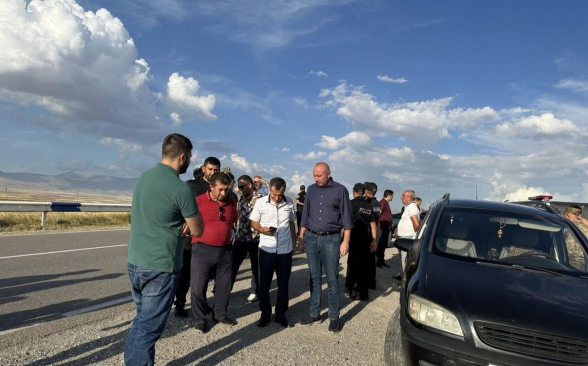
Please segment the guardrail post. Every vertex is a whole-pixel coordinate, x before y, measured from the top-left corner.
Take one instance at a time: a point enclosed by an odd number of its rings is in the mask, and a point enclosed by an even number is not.
[[[47,211],[43,211],[45,212],[42,212],[41,221],[41,226],[45,226],[47,218]]]

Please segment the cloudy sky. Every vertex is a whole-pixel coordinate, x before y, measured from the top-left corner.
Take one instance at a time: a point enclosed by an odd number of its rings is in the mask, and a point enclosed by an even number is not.
[[[539,193],[552,193],[557,200],[588,201],[588,26],[586,1],[466,1],[312,0],[211,0],[189,1],[1,0],[0,13],[0,170],[11,172],[107,174],[134,178],[158,161],[162,138],[173,131],[187,135],[195,144],[193,168],[209,155],[217,156],[238,175],[243,173],[285,177],[293,193],[299,184],[312,184],[312,166],[318,161],[329,162],[335,179],[350,187],[357,181],[375,181],[381,191],[412,189],[428,204],[450,191],[453,197],[474,198],[477,190],[479,199],[520,199]],[[392,203],[394,212],[400,207],[398,195]]]

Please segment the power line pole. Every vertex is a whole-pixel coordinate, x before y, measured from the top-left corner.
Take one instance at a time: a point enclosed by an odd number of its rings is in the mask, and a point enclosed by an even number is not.
[[[476,189],[476,194],[475,199],[477,200],[478,199],[477,190],[477,183],[475,187],[476,188],[475,191]]]

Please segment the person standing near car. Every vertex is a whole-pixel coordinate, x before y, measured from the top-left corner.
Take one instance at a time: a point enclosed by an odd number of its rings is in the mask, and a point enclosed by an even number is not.
[[[269,295],[272,279],[275,272],[278,286],[274,321],[284,327],[289,326],[286,316],[289,304],[289,297],[288,293],[292,264],[293,246],[295,242],[295,229],[294,225],[295,217],[293,200],[285,196],[286,182],[280,176],[270,179],[269,186],[270,192],[269,196],[258,199],[250,216],[251,226],[260,233],[259,256],[260,277],[259,300],[261,315],[257,325],[260,329],[269,323],[272,312],[272,308]]]
[[[401,196],[401,200],[404,206],[403,212],[397,228],[398,232],[397,234],[399,238],[414,238],[420,226],[420,212],[417,206],[414,202],[415,192],[412,190],[405,190]],[[401,251],[401,264],[402,272],[392,278],[399,280],[402,276],[405,267],[406,255],[406,251]]]
[[[233,257],[231,287],[235,283],[238,271],[243,261],[248,253],[250,260],[252,273],[250,294],[246,301],[251,302],[256,301],[258,297],[259,279],[259,264],[258,260],[259,236],[259,232],[253,230],[250,219],[250,215],[256,202],[262,195],[254,189],[252,178],[247,175],[243,175],[238,178],[238,186],[241,194],[237,202],[238,220],[238,225],[233,246]]]
[[[377,221],[380,217],[381,209],[379,202],[376,197],[377,187],[376,183],[372,182],[365,182],[364,185],[365,190],[364,195],[367,202],[371,205]],[[375,251],[371,251],[368,253],[369,259],[369,266],[365,269],[368,270],[370,279],[369,284],[369,289],[376,290],[376,255]],[[378,238],[379,233],[376,232],[374,235]]]
[[[300,321],[300,325],[310,325],[315,322],[321,321],[320,308],[322,284],[322,273],[321,268],[323,265],[326,273],[329,294],[328,299],[329,309],[328,313],[330,321],[328,330],[337,333],[340,329],[339,323],[340,307],[339,282],[339,258],[348,254],[350,234],[353,227],[349,194],[346,188],[332,179],[329,166],[325,162],[320,162],[315,165],[313,172],[315,184],[309,186],[303,211],[299,236],[299,246],[300,252],[306,250],[310,275],[310,313],[308,317]]]
[[[588,238],[588,219],[582,218],[582,207],[575,205],[571,205],[566,208],[564,212],[564,216],[574,223],[583,234]]]
[[[190,163],[192,145],[189,139],[179,134],[170,134],[163,141],[161,162],[154,167],[144,172],[138,179],[134,188],[131,211],[132,219],[128,249],[127,264],[133,299],[136,305],[136,314],[126,340],[124,352],[124,361],[126,365],[153,365],[155,354],[155,344],[162,334],[173,302],[182,264],[183,236],[189,235],[197,236],[202,234],[203,224],[194,195],[186,183],[180,180],[179,175],[185,173]]]
[[[190,288],[192,247],[190,238],[186,238],[183,247],[183,262],[180,277],[175,296],[175,302],[174,315],[181,317],[187,317],[187,313],[184,308],[186,303],[187,294]],[[206,192],[210,186],[209,182],[212,175],[219,172],[221,165],[220,160],[215,157],[207,157],[204,161],[203,165],[199,168],[195,169],[193,174],[194,178],[186,182],[193,191],[195,198]]]
[[[384,190],[383,198],[379,201],[380,209],[380,216],[378,222],[381,231],[376,252],[376,259],[377,257],[376,265],[379,267],[384,267],[389,268],[390,266],[386,263],[384,259],[385,255],[385,249],[387,248],[390,241],[390,234],[392,223],[392,215],[389,202],[391,202],[393,198],[394,192],[391,190]]]

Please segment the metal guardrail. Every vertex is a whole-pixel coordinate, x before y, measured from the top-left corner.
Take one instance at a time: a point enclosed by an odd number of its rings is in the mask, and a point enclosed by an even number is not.
[[[48,212],[131,212],[131,204],[117,204],[95,203],[61,202],[38,202],[16,201],[0,201],[0,212],[41,212],[41,225],[45,226]]]

